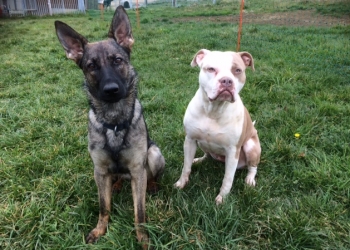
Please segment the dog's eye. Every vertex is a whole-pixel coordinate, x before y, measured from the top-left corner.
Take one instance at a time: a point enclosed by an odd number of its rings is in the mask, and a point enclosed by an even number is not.
[[[207,71],[211,73],[215,73],[216,71],[213,67],[209,67],[208,66]]]
[[[113,60],[113,63],[118,65],[118,64],[122,63],[123,59],[119,57],[115,57]]]
[[[243,72],[242,71],[241,69],[235,69],[235,74],[239,74]]]
[[[88,64],[87,67],[89,70],[95,70],[96,68],[96,64],[92,62]]]

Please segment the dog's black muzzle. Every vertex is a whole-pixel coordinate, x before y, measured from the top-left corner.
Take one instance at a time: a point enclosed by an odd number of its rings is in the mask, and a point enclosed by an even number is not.
[[[113,103],[117,102],[122,99],[125,98],[126,92],[124,86],[115,82],[113,82],[111,83],[101,84],[100,86],[99,95],[100,99],[106,102]]]
[[[122,99],[126,97],[126,89],[123,83],[122,84],[123,80],[117,75],[109,72],[103,72],[103,73],[108,76],[102,78],[99,85],[99,93],[100,99],[106,102],[112,103],[117,102]]]

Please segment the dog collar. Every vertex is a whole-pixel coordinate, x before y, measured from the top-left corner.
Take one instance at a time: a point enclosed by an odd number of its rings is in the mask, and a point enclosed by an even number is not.
[[[126,121],[120,124],[110,124],[102,122],[103,126],[104,127],[108,129],[113,130],[116,136],[118,132],[129,128],[130,124],[128,121]]]

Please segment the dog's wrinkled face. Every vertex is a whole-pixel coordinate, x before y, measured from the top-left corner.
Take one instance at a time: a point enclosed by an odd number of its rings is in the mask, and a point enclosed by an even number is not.
[[[245,70],[248,65],[254,69],[253,57],[247,52],[241,52],[239,53],[227,51],[229,52],[210,51],[202,48],[195,56],[191,63],[191,66],[200,66],[199,82],[201,87],[207,95],[210,102],[221,101],[234,102],[238,97],[239,92],[243,87],[246,79]]]
[[[82,69],[86,79],[85,85],[89,94],[96,99],[109,103],[113,103],[125,98],[130,92],[130,88],[135,87],[133,83],[136,76],[133,68],[130,64],[130,54],[134,41],[129,20],[127,15],[124,9],[118,8],[114,15],[109,31],[107,40],[94,43],[88,43],[87,39],[81,35],[65,23],[58,21],[55,22],[57,37],[65,50],[67,58],[72,59]]]
[[[110,103],[117,102],[126,97],[129,88],[128,83],[133,80],[134,74],[132,66],[130,64],[129,56],[112,38],[104,41],[96,43],[91,43],[86,45],[84,54],[81,60],[80,65],[84,73],[86,80],[86,86],[90,94],[96,98]]]

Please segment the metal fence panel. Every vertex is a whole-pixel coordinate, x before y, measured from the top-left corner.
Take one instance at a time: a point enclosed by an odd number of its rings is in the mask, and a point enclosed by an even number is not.
[[[7,5],[2,5],[4,15],[7,15],[11,17],[16,16],[38,15],[38,16],[58,14],[75,13],[84,13],[86,8],[86,2],[89,0],[15,0],[11,1],[7,0]]]

